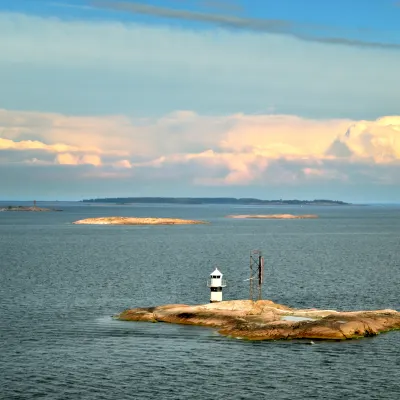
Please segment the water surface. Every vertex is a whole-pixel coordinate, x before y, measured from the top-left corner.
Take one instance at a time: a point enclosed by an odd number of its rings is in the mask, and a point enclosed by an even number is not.
[[[264,251],[266,272],[264,297],[293,307],[312,307],[348,310],[390,308],[399,310],[400,262],[400,207],[262,207],[129,205],[125,206],[58,203],[63,213],[0,212],[0,398],[9,399],[274,399],[400,399],[400,332],[393,332],[364,340],[343,342],[318,342],[313,347],[302,341],[253,342],[222,337],[210,328],[115,321],[110,316],[128,307],[157,305],[167,303],[205,303],[210,300],[206,283],[209,273],[218,265],[228,282],[224,299],[247,298],[249,249],[259,248]],[[171,217],[209,220],[211,225],[163,226],[112,226],[72,225],[74,220],[108,215]],[[315,213],[321,216],[316,220],[232,220],[223,216],[236,213]]]

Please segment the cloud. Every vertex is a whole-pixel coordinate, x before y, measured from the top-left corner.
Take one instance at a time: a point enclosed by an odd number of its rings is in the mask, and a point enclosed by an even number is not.
[[[100,20],[64,20],[11,13],[0,13],[0,37],[7,37],[7,41],[0,41],[0,104],[7,109],[33,110],[75,115],[92,115],[163,116],[176,110],[189,109],[201,114],[265,113],[269,108],[280,114],[302,115],[315,119],[335,118],[374,119],[380,115],[397,114],[400,101],[400,81],[397,76],[400,66],[400,52],[388,50],[339,46],[303,41],[288,36],[247,31],[215,30],[188,30],[177,28]]]
[[[286,20],[278,19],[262,19],[239,17],[225,14],[225,15],[163,7],[134,2],[116,2],[97,0],[93,0],[90,4],[94,7],[109,9],[166,18],[170,18],[209,23],[216,25],[223,28],[231,28],[278,34],[285,34],[293,36],[302,40],[315,41],[330,44],[336,44],[350,46],[355,46],[390,49],[396,50],[400,50],[400,43],[395,43],[377,42],[357,40],[348,38],[312,35],[303,33],[313,28],[315,30],[329,27],[318,27],[307,24],[301,24]]]
[[[44,159],[38,159],[37,157],[29,158],[32,153],[32,151],[39,152],[39,157],[46,153],[55,153],[55,162],[64,165],[70,165],[89,164],[99,166],[102,164],[101,157],[97,154],[82,154],[89,150],[83,147],[72,146],[60,143],[52,144],[47,144],[37,140],[33,141],[29,140],[15,141],[8,139],[0,138],[0,151],[9,150],[27,154],[24,159],[21,160],[21,154],[16,155],[11,152],[8,153],[10,158],[18,160],[21,162],[30,163],[36,163],[49,164],[49,163],[45,156]],[[97,149],[96,148],[95,153],[101,153],[101,150]],[[107,154],[106,150],[103,154]]]
[[[57,155],[56,160],[58,164],[63,165],[78,165],[79,163],[79,158],[76,156],[72,154],[68,153],[65,153]]]
[[[126,136],[126,128],[129,124],[129,133],[131,133],[131,126],[128,118],[120,116],[100,117],[90,117],[68,116],[61,114],[0,110],[0,148],[21,150],[28,149],[40,149],[56,153],[81,153],[98,155],[102,154],[120,156],[127,154],[123,144],[131,141]],[[141,151],[139,143],[130,143],[136,145],[137,153]],[[118,138],[112,135],[118,128],[119,132]]]
[[[0,115],[0,183],[6,187],[16,187],[7,174],[2,172],[11,169],[20,176],[19,184],[23,186],[30,177],[29,168],[35,168],[62,191],[67,191],[75,181],[86,182],[88,190],[82,183],[82,197],[91,190],[103,190],[105,184],[119,195],[128,194],[126,188],[142,188],[135,195],[167,194],[169,184],[176,189],[175,195],[191,188],[187,195],[194,194],[198,188],[218,190],[222,193],[223,188],[235,188],[240,191],[249,188],[273,188],[277,196],[292,188],[293,192],[313,189],[315,194],[322,190],[343,190],[365,185],[365,193],[379,187],[391,188],[394,194],[400,186],[400,116],[387,116],[374,120],[362,120],[358,121],[342,119],[317,120],[291,115],[278,115],[274,114],[256,115],[237,114],[222,116],[204,116],[191,111],[179,111],[156,118],[131,118],[124,116],[68,116],[57,114],[1,110]],[[29,135],[35,136],[35,140],[26,140]]]
[[[15,142],[9,139],[0,138],[0,150],[14,149],[15,150],[47,150],[51,152],[59,152],[74,151],[78,151],[77,147],[66,145],[61,143],[51,144],[53,145],[48,145],[39,141],[25,140]]]
[[[284,154],[288,157],[297,157],[308,156],[311,154],[322,154],[335,136],[346,129],[352,121],[339,119],[337,120],[315,120],[289,115],[260,115],[256,116],[248,115],[236,115],[234,126],[227,133],[221,142],[221,146],[226,149],[237,151],[244,151],[250,147],[259,154],[273,157],[277,154]]]
[[[102,163],[101,158],[97,155],[84,155],[80,157],[77,155],[69,153],[62,153],[57,155],[55,159],[55,162],[61,165],[78,165],[85,164],[89,165],[100,166]]]
[[[331,180],[335,181],[340,180],[344,181],[348,181],[348,177],[347,175],[336,170],[331,170],[323,168],[315,168],[307,167],[302,169],[302,171],[307,179],[315,179],[319,181],[321,181],[321,179],[325,181],[331,181]]]
[[[125,159],[124,160],[120,160],[115,162],[113,165],[117,168],[128,168],[128,169],[132,168],[132,165],[130,161]]]
[[[375,121],[361,121],[351,125],[344,134],[337,141],[345,146],[354,157],[363,158],[368,158],[373,159],[375,163],[385,163],[396,162],[400,160],[400,116],[389,116],[380,118]]]
[[[284,33],[288,30],[293,27],[293,23],[285,20],[261,19],[243,18],[230,15],[212,14],[195,11],[181,10],[171,8],[155,6],[136,2],[114,2],[95,0],[90,3],[95,7],[110,9],[160,17],[181,19],[195,21],[212,23],[222,27],[234,28],[238,28],[275,33]]]

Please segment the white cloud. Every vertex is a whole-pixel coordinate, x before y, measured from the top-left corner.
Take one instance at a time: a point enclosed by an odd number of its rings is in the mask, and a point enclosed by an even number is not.
[[[400,116],[389,116],[370,121],[328,120],[313,120],[290,115],[258,115],[202,116],[190,111],[177,112],[158,118],[129,118],[121,116],[97,117],[92,116],[82,117],[53,114],[1,110],[0,115],[0,168],[16,164],[47,167],[48,171],[61,171],[68,176],[67,170],[87,166],[80,179],[89,179],[97,181],[112,179],[122,182],[137,183],[140,179],[152,184],[156,182],[177,182],[176,187],[193,186],[238,187],[274,185],[278,187],[290,186],[313,185],[317,188],[322,184],[353,185],[360,182],[397,187],[400,183]],[[35,140],[21,140],[28,135],[35,135]]]
[[[386,163],[400,160],[400,116],[387,116],[374,121],[361,121],[350,126],[344,135],[339,140],[346,145],[352,154],[357,157],[367,158],[371,158],[377,163]]]
[[[129,169],[132,168],[132,165],[130,161],[125,159],[117,161],[113,164],[114,167],[119,168],[125,168]]]

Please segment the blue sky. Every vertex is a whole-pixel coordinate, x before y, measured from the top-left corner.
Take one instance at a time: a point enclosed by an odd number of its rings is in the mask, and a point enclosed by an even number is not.
[[[267,0],[239,1],[216,0],[87,1],[81,0],[0,0],[0,170],[1,198],[38,198],[37,189],[44,198],[74,198],[113,195],[166,195],[174,186],[174,193],[185,196],[246,195],[262,197],[328,197],[351,200],[397,201],[400,197],[400,26],[400,2],[386,0],[367,1]]]

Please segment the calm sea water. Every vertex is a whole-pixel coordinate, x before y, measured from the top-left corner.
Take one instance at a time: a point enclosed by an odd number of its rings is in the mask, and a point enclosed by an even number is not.
[[[400,332],[393,332],[364,340],[343,342],[318,342],[313,347],[302,341],[250,342],[222,337],[212,329],[164,324],[134,323],[115,321],[110,316],[129,307],[157,305],[167,303],[207,303],[210,296],[205,282],[216,265],[222,270],[228,282],[224,299],[239,299],[248,297],[248,262],[250,249],[260,249],[264,252],[266,268],[265,298],[296,307],[317,307],[347,310],[389,308],[400,310],[400,207],[323,207],[319,208],[196,206],[105,206],[58,203],[65,211],[57,213],[0,213],[0,399],[311,399],[400,399]],[[210,225],[136,227],[132,226],[82,226],[70,224],[75,220],[105,215],[172,217],[206,219]],[[232,213],[278,213],[319,213],[319,220],[232,220],[223,217]]]

